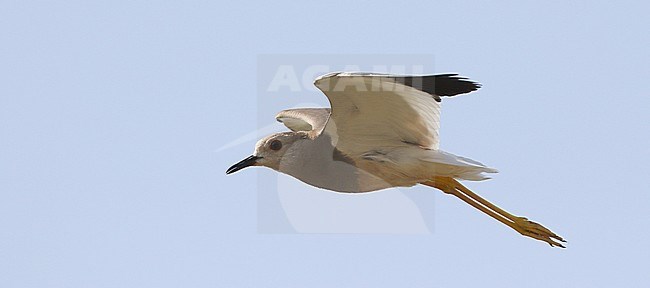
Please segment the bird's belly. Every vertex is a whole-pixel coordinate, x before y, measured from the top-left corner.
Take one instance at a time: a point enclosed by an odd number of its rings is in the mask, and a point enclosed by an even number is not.
[[[358,167],[342,162],[336,162],[328,167],[322,167],[308,174],[304,169],[300,175],[291,175],[310,185],[321,188],[338,192],[351,193],[358,193],[369,192],[394,187],[409,187],[419,183],[406,177],[395,177],[395,175],[386,175],[386,171],[373,167],[369,167],[362,165]]]
[[[412,186],[410,185],[394,185],[394,183],[390,183],[366,170],[341,161],[332,161],[326,165],[312,166],[310,165],[304,166],[298,171],[292,171],[292,173],[285,173],[298,179],[307,184],[320,188],[338,192],[351,193],[356,193],[369,192],[397,186]]]

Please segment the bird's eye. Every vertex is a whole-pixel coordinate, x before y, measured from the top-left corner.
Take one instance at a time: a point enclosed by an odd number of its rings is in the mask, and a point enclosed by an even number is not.
[[[282,145],[281,141],[277,140],[272,140],[269,146],[269,148],[272,150],[277,151],[281,149],[282,147]]]

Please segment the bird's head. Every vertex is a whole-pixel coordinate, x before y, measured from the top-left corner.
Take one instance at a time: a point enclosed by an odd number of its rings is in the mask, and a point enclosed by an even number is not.
[[[291,152],[296,150],[295,149],[291,149],[295,144],[308,139],[307,133],[303,132],[284,132],[280,133],[276,133],[263,138],[257,142],[254,153],[250,156],[230,167],[226,172],[226,174],[230,174],[250,166],[265,166],[275,170],[279,170],[280,163],[286,159],[286,157],[297,157]]]

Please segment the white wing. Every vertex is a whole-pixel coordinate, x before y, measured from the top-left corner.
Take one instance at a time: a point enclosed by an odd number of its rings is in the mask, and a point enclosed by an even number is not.
[[[330,108],[299,108],[297,109],[289,109],[279,112],[276,116],[276,121],[283,123],[286,127],[295,132],[298,131],[308,131],[314,137],[321,133],[329,118],[330,114]]]
[[[407,143],[429,149],[438,149],[439,144],[440,96],[451,96],[477,90],[480,85],[453,74],[422,76],[408,76],[362,73],[330,73],[316,79],[315,84],[330,99],[332,112],[325,129],[332,138],[338,150],[350,155],[360,155],[377,147],[403,146]]]

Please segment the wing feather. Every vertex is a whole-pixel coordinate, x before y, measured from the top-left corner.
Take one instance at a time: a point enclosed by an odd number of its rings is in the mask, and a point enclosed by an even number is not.
[[[308,131],[314,137],[321,133],[327,122],[330,115],[330,108],[298,108],[296,109],[289,109],[279,112],[276,116],[276,121],[283,123],[286,127],[295,132],[300,131]]]
[[[440,96],[452,96],[477,90],[481,85],[456,74],[409,76],[369,73],[327,73],[316,79],[315,84],[329,99],[331,106],[331,115],[325,129],[343,152],[360,155],[375,147],[401,146],[411,144],[427,149],[439,149],[440,107]]]

